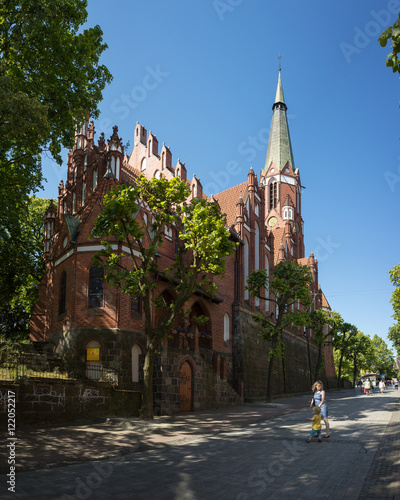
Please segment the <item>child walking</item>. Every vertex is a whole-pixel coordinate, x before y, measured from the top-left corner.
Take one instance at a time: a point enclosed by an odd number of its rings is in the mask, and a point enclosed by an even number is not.
[[[318,437],[318,442],[321,442],[321,408],[318,406],[314,406],[313,409],[314,413],[314,417],[309,420],[312,420],[312,429],[310,435],[310,437],[306,440],[307,444],[311,442],[311,438],[315,436],[316,434]]]

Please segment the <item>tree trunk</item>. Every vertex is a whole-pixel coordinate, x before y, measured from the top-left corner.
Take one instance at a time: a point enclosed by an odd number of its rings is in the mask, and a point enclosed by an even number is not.
[[[356,386],[356,379],[357,365],[356,352],[354,355],[354,360],[353,377],[353,388],[357,387]]]
[[[318,380],[319,380],[319,374],[321,362],[322,355],[322,348],[323,347],[319,346],[318,351],[318,355],[316,367],[315,376],[315,381]]]
[[[338,373],[338,391],[340,391],[340,387],[341,373],[342,363],[344,355],[344,351],[342,351],[340,358]]]
[[[144,363],[144,385],[142,407],[140,411],[140,418],[144,420],[149,420],[153,419],[153,375],[154,365],[155,349],[151,346],[147,346]]]
[[[274,357],[271,357],[269,361],[268,374],[267,385],[266,398],[266,402],[268,403],[272,402],[272,383],[273,367]]]
[[[310,348],[310,344],[309,339],[306,335],[307,347],[308,360],[309,370],[310,384],[311,386],[313,385],[312,374],[311,359]]]

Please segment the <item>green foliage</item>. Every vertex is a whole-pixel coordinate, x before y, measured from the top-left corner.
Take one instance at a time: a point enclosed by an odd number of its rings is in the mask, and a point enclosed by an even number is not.
[[[396,324],[389,328],[388,337],[389,339],[393,344],[397,352],[397,355],[400,355],[400,323],[396,323]]]
[[[6,225],[2,225],[0,232],[0,332],[3,337],[23,338],[28,335],[31,309],[38,299],[38,286],[44,272],[43,247],[44,226],[43,224],[45,212],[50,200],[30,197],[26,206],[16,218],[10,219]]]
[[[386,66],[391,67],[393,72],[400,72],[400,64],[399,60],[398,55],[400,51],[400,15],[392,26],[388,27],[382,34],[379,40],[381,46],[385,47],[390,39],[392,40],[391,51],[388,55],[386,61]]]
[[[269,277],[265,269],[253,271],[247,279],[247,288],[250,294],[262,300],[266,300],[273,303],[275,307],[274,318],[258,313],[253,315],[254,320],[261,328],[261,337],[268,341],[269,372],[267,383],[267,402],[272,401],[272,386],[271,382],[274,360],[283,356],[283,348],[282,331],[289,326],[299,327],[307,324],[309,316],[308,310],[312,303],[309,286],[312,282],[311,272],[308,267],[297,264],[297,262],[288,260],[278,263]],[[296,310],[299,301],[304,310]],[[269,290],[269,298],[265,297],[264,290]]]
[[[384,340],[377,335],[373,335],[375,336],[371,339],[371,350],[367,357],[367,370],[371,373],[385,373],[385,375],[390,377],[394,374],[393,369],[394,360],[393,353],[388,347]]]
[[[175,319],[182,318],[182,308],[197,289],[212,297],[218,287],[210,281],[210,276],[223,276],[225,269],[225,258],[233,251],[234,245],[226,228],[224,217],[217,204],[195,198],[186,203],[190,191],[186,183],[177,178],[148,180],[142,175],[133,186],[119,186],[104,197],[104,209],[97,219],[92,233],[92,237],[101,238],[104,249],[95,256],[96,265],[103,265],[106,271],[104,279],[112,286],[118,286],[125,294],[142,297],[147,341],[144,367],[145,385],[142,418],[152,418],[152,373],[156,349],[162,340],[168,337]],[[175,240],[175,255],[168,267],[164,258],[161,265],[166,228],[172,229]],[[175,295],[173,302],[168,304],[157,290],[157,279],[161,277],[170,283]],[[114,239],[127,247],[128,253],[114,252],[110,242]],[[151,307],[164,310],[157,325]],[[205,323],[205,318],[198,316],[197,324]]]
[[[81,122],[89,111],[95,118],[98,114],[97,106],[102,97],[102,91],[107,83],[111,81],[111,75],[105,66],[99,64],[99,59],[106,46],[102,41],[102,30],[98,27],[81,29],[87,18],[87,0],[5,0],[0,5],[0,170],[3,181],[0,187],[0,212],[3,217],[18,210],[30,192],[35,192],[42,182],[41,155],[46,150],[61,164],[61,147],[71,147],[75,126]]]
[[[341,377],[353,382],[360,377],[362,370],[368,370],[369,363],[368,358],[372,352],[372,346],[370,338],[366,335],[359,331],[351,338],[351,339],[346,347],[342,360],[341,373]],[[337,371],[338,369],[342,352],[339,348],[334,348],[334,358]]]
[[[312,302],[309,287],[312,280],[310,271],[308,267],[297,264],[295,261],[287,260],[277,264],[272,274],[269,277],[265,269],[253,271],[247,279],[247,288],[252,295],[262,300],[268,300],[274,304],[276,313],[273,321],[269,316],[258,313],[254,315],[255,321],[263,328],[262,337],[267,340],[277,338],[284,328],[293,324],[299,327],[307,324],[309,312],[307,311]],[[305,310],[297,310],[297,304],[299,301]],[[264,290],[269,290],[270,297],[267,299],[264,295]],[[292,305],[296,305],[293,310]]]
[[[385,47],[390,39],[392,40],[391,51],[388,55],[386,59],[386,66],[391,67],[393,72],[400,73],[400,62],[399,58],[400,48],[400,14],[399,16],[392,26],[388,27],[382,34],[379,40],[381,46]]]
[[[126,254],[114,252],[108,240],[103,240],[104,250],[98,253],[96,260],[97,264],[105,264],[107,271],[105,278],[112,286],[120,286],[125,293],[138,296],[144,299],[148,298],[157,285],[154,276],[158,273],[171,282],[179,296],[184,297],[186,302],[197,286],[212,295],[216,289],[207,275],[223,275],[225,270],[225,259],[232,251],[234,247],[217,204],[195,198],[186,205],[185,201],[190,193],[186,184],[177,178],[169,180],[164,178],[148,180],[142,175],[133,186],[119,186],[111,191],[104,199],[104,210],[99,216],[92,234],[95,237],[105,238],[113,237],[118,241],[123,242],[129,249],[131,268],[121,263]],[[172,227],[176,232],[176,242],[177,250],[175,258],[169,267],[159,269],[157,256],[163,244],[165,227]],[[146,225],[144,221],[144,213],[148,217]],[[174,315],[178,312],[173,307]],[[146,208],[141,207],[141,202]]]
[[[342,375],[342,370],[346,363],[346,359],[350,357],[354,346],[356,342],[356,337],[358,332],[356,327],[349,323],[345,322],[339,313],[332,311],[331,314],[332,327],[331,331],[332,339],[332,344],[335,350],[338,351],[337,357],[335,360],[335,365],[338,381],[338,389],[340,389],[340,383]]]
[[[396,287],[392,294],[391,301],[392,307],[393,305],[394,314],[393,316],[397,322],[400,322],[400,265],[398,265],[393,267],[393,269],[389,270],[390,278],[391,283]]]
[[[318,353],[317,362],[315,367],[314,380],[318,380],[323,361],[323,348],[328,339],[331,335],[330,328],[325,327],[331,327],[332,323],[331,318],[329,312],[321,309],[316,309],[318,310],[313,310],[309,313],[307,327],[311,329],[313,333],[313,337],[310,341],[318,348]]]

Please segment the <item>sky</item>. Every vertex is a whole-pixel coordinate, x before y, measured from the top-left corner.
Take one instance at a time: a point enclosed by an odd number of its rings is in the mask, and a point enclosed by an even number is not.
[[[306,256],[313,252],[319,263],[319,281],[332,309],[371,338],[376,334],[389,343],[386,332],[394,322],[390,299],[393,289],[387,271],[400,263],[399,242],[400,144],[399,140],[400,96],[399,76],[384,64],[391,47],[382,48],[377,40],[383,30],[394,22],[400,10],[400,0],[339,0],[335,2],[279,0],[122,0],[118,1],[88,0],[88,26],[100,25],[108,48],[101,60],[113,74],[113,81],[105,90],[99,107],[101,114],[95,122],[97,140],[102,132],[109,138],[116,124],[123,142],[133,144],[133,132],[137,121],[158,137],[160,148],[163,142],[170,148],[175,166],[178,158],[185,163],[190,179],[194,173],[201,181],[206,195],[214,194],[245,181],[251,164],[259,179],[264,163],[278,77],[278,57],[281,53],[281,73],[295,165],[299,170],[303,187],[302,214],[304,220]],[[66,153],[62,168],[47,159],[44,164],[45,186],[38,196],[57,199],[59,180],[66,180]]]

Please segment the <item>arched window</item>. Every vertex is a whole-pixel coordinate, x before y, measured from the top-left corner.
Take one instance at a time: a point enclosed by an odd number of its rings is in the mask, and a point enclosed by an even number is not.
[[[59,297],[59,315],[65,314],[66,310],[66,273],[64,270],[61,276],[60,282]]]
[[[83,182],[82,185],[82,206],[84,205],[86,196],[86,182]]]
[[[274,179],[270,184],[269,189],[269,209],[275,209],[277,206],[277,183]]]
[[[86,172],[87,168],[87,155],[85,155],[84,158],[84,172]]]
[[[244,286],[248,285],[247,284],[247,279],[249,275],[249,245],[247,237],[245,237],[244,240]],[[249,292],[246,288],[245,291],[245,300],[249,300]]]
[[[93,171],[93,190],[95,190],[97,186],[98,174],[97,169],[96,169],[94,170]]]
[[[72,213],[74,216],[76,209],[76,195],[75,190],[72,195]]]
[[[141,164],[141,171],[144,171],[146,168],[146,158],[143,158]]]
[[[224,318],[224,342],[227,343],[229,342],[230,338],[230,321],[229,314],[227,313],[225,313]]]
[[[121,158],[117,157],[116,162],[116,168],[115,175],[116,179],[118,179],[119,181],[120,171],[120,159]]]
[[[90,270],[89,283],[89,308],[98,308],[103,307],[103,287],[104,269],[100,267],[93,266]]]
[[[115,157],[114,154],[111,158],[111,162],[110,167],[112,173],[115,177],[116,172],[115,167]]]
[[[132,382],[137,383],[139,382],[140,362],[141,348],[136,344],[132,347],[131,352],[132,374]]]

